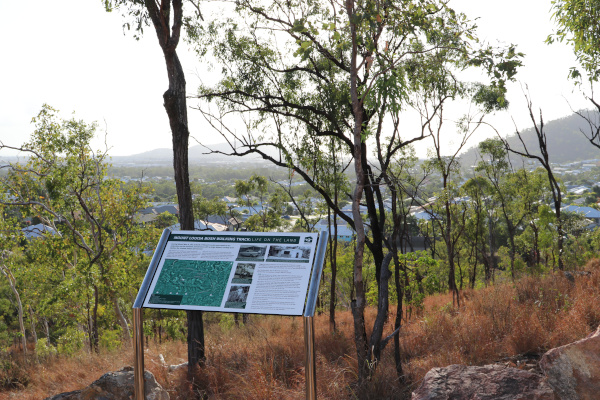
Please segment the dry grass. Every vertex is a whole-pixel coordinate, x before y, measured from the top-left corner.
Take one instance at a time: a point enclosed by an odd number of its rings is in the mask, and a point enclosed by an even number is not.
[[[409,387],[400,387],[393,362],[393,343],[389,345],[368,390],[368,399],[400,398],[416,386],[430,368],[454,364],[484,364],[496,362],[518,354],[540,354],[548,349],[585,337],[600,325],[600,260],[592,260],[585,269],[593,273],[589,276],[577,276],[573,284],[559,273],[541,278],[526,277],[517,282],[498,285],[475,291],[463,291],[460,309],[453,308],[450,295],[432,296],[426,299],[424,313],[404,322],[400,337],[404,371],[409,382]],[[159,354],[163,355],[167,364],[179,364],[186,359],[186,344],[178,342],[167,342],[160,345],[151,342],[146,354],[146,366],[169,391],[172,399],[304,399],[304,351],[302,318],[251,315],[249,324],[238,328],[212,322],[206,328],[207,363],[191,381],[184,370],[170,374],[159,361]],[[25,388],[0,391],[0,399],[41,399],[49,395],[85,387],[104,373],[132,364],[132,353],[128,349],[95,356],[83,353],[75,357],[59,357],[40,363],[20,364],[20,371],[30,380]],[[349,312],[338,312],[337,322],[339,333],[331,333],[326,314],[315,318],[317,356],[318,390],[320,398],[335,399],[355,399],[356,355],[352,339],[352,319]],[[373,322],[375,309],[368,309],[367,320]],[[390,317],[388,333],[393,322]]]

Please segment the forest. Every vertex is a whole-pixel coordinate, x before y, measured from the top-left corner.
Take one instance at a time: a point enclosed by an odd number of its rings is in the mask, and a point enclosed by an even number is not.
[[[237,0],[220,20],[203,19],[201,2],[112,0],[104,2],[105,10],[123,12],[124,27],[138,35],[156,32],[170,82],[163,99],[173,138],[173,168],[149,167],[140,174],[128,167],[111,165],[108,149],[92,147],[100,128],[96,122],[67,117],[46,103],[34,117],[30,140],[21,144],[0,143],[0,150],[18,151],[26,157],[3,165],[0,177],[1,236],[0,289],[0,391],[35,398],[70,390],[90,377],[84,373],[50,389],[36,371],[113,368],[131,354],[132,304],[162,230],[178,222],[181,229],[193,229],[196,222],[218,217],[236,222],[228,229],[255,231],[330,231],[326,262],[318,303],[317,331],[321,391],[328,398],[402,398],[410,395],[429,368],[457,363],[479,364],[535,354],[591,333],[600,323],[598,282],[600,270],[600,159],[585,160],[586,171],[573,172],[556,164],[569,161],[554,157],[547,122],[524,91],[532,128],[508,138],[500,135],[482,141],[463,159],[462,154],[492,113],[508,108],[507,83],[516,80],[523,56],[515,45],[493,46],[478,40],[475,23],[442,1],[278,1]],[[301,398],[304,382],[299,320],[292,318],[146,309],[144,331],[153,372],[174,398],[259,398]],[[571,42],[581,65],[571,70],[573,84],[589,102],[591,108],[573,113],[583,126],[577,134],[587,148],[600,149],[600,106],[592,97],[597,75],[595,39],[577,33],[598,22],[575,19],[577,2],[556,1],[554,18],[561,28],[547,40]],[[196,166],[188,163],[188,112],[200,113],[228,146],[207,151],[232,158],[260,157],[269,167]],[[181,36],[192,44],[199,58],[219,67],[220,79],[202,84],[193,95],[185,94],[185,74],[176,51]],[[177,205],[177,212],[144,223],[138,215],[157,201]],[[427,139],[432,146],[426,159],[417,158],[414,145]],[[406,110],[420,116],[418,129],[404,129]],[[170,376],[168,365],[188,361],[187,367]],[[477,70],[482,81],[468,81],[462,71]],[[447,112],[463,107],[462,116],[449,118]],[[341,239],[343,230],[351,231],[351,239]],[[188,99],[198,100],[198,106],[188,107]]]

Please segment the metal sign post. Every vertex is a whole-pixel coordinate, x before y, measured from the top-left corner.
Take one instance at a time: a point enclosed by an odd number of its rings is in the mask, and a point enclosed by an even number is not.
[[[328,231],[322,231],[319,237],[319,241],[311,278],[304,314],[305,357],[306,400],[314,400],[317,398],[316,376],[316,361],[314,341],[314,316],[319,290],[320,282],[326,251],[329,233]]]
[[[143,302],[155,273],[167,243],[170,233],[169,229],[165,229],[162,234],[147,271],[133,306],[133,333],[134,355],[134,400],[146,400],[145,392],[144,388],[145,384],[144,379],[144,361],[143,344],[144,340],[143,333]]]
[[[144,385],[143,322],[143,308],[200,309],[211,311],[304,316],[306,399],[316,400],[316,362],[314,344],[314,315],[329,233],[322,230],[315,248],[317,236],[313,233],[213,233],[190,231],[171,232],[165,228],[160,239],[133,306],[134,376],[134,399],[146,400]],[[277,268],[293,262],[296,268],[290,270],[307,291],[306,297],[296,296],[292,308],[280,308],[277,302],[266,303],[259,300],[260,305],[253,303],[248,294],[252,284],[252,272],[259,266],[265,269],[261,277],[278,276],[265,273],[271,268]],[[212,277],[217,277],[220,292],[210,292],[213,299],[194,297],[199,292],[172,285],[173,273],[180,274],[179,263],[189,263],[208,264],[211,272],[204,284],[210,284]],[[222,249],[213,260],[231,260],[227,261],[207,261],[202,254],[216,248]],[[230,256],[223,256],[223,248],[228,248]],[[178,278],[176,284],[186,281]],[[268,293],[263,290],[262,298]],[[188,279],[196,284],[198,280]],[[251,272],[248,279],[248,268]]]

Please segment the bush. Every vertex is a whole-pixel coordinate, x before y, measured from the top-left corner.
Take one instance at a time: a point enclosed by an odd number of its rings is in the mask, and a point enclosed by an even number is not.
[[[82,331],[76,328],[67,328],[66,333],[59,337],[57,341],[57,349],[60,354],[72,355],[77,351],[83,348],[86,338],[86,334]]]
[[[36,349],[36,354],[41,358],[48,358],[57,354],[58,350],[54,346],[49,343],[47,338],[41,338],[37,340]]]
[[[100,346],[105,349],[109,350],[113,350],[119,348],[122,343],[121,339],[122,333],[121,329],[114,330],[105,330],[100,336]]]

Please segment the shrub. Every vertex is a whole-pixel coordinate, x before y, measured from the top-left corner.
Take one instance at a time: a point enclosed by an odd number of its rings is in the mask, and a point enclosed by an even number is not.
[[[120,347],[122,343],[121,337],[122,333],[121,328],[116,330],[104,330],[100,336],[100,345],[101,347],[110,351],[116,349]]]
[[[40,338],[37,342],[35,350],[38,357],[43,358],[48,358],[57,354],[58,352],[56,348],[52,344],[48,343],[48,339],[46,338]]]
[[[86,338],[86,334],[82,331],[76,328],[68,328],[64,334],[58,338],[57,343],[57,348],[59,353],[62,354],[71,355],[83,348]]]

